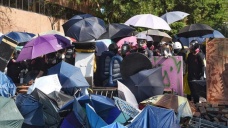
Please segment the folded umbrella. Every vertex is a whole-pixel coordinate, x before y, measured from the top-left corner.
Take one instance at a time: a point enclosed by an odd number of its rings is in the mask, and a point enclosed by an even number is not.
[[[58,77],[60,82],[62,86],[62,90],[67,94],[72,95],[80,88],[88,88],[89,86],[89,85],[82,73],[80,69],[70,64],[63,61],[54,66],[49,69],[48,70],[48,75],[54,74],[58,74]]]
[[[38,37],[33,39],[26,44],[21,51],[17,59],[17,61],[21,61],[31,59],[33,59],[40,56],[50,53],[55,52],[64,48],[71,46],[71,40],[63,36],[56,34],[47,34],[49,35],[44,35],[38,36]]]

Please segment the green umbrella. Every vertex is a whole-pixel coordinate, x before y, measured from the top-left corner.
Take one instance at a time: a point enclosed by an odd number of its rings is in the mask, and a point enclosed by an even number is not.
[[[21,128],[23,123],[24,119],[17,107],[13,99],[9,98],[1,97],[0,95],[0,128]]]

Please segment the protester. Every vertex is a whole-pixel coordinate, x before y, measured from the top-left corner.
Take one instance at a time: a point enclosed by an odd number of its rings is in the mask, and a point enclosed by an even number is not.
[[[186,70],[186,55],[185,50],[181,43],[179,42],[175,42],[173,45],[173,55],[176,56],[182,56],[183,62],[183,74],[185,74]]]
[[[150,58],[153,54],[152,53],[148,48],[147,45],[147,36],[145,34],[141,33],[140,33],[136,35],[137,39],[137,47],[136,52],[142,53],[143,54]]]
[[[194,40],[190,42],[190,53],[188,55],[187,60],[187,64],[186,62],[187,66],[188,76],[188,81],[190,89],[192,90],[191,87],[193,83],[190,81],[197,80],[204,80],[205,65],[204,64],[204,57],[202,53],[200,51],[200,44],[199,46],[198,41]],[[190,98],[193,97],[195,103],[199,101],[199,97],[195,95],[187,95],[187,97],[189,100],[193,100]]]

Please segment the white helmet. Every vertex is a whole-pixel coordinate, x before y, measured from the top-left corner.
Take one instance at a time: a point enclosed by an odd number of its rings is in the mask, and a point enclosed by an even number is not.
[[[173,49],[181,49],[182,47],[181,43],[179,42],[175,42],[173,45]]]

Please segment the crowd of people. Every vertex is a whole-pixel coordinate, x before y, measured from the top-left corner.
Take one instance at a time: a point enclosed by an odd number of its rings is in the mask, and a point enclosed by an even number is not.
[[[136,34],[137,41],[137,45],[132,45],[134,44],[130,42],[126,42],[119,48],[116,43],[112,43],[108,48],[108,51],[114,53],[112,54],[120,56],[123,58],[132,53],[136,52],[141,53],[150,58],[153,56],[164,56],[168,58],[172,56],[182,56],[183,60],[183,75],[188,74],[188,84],[191,89],[191,81],[196,80],[201,80],[205,79],[205,61],[204,63],[205,57],[205,50],[202,44],[200,44],[195,40],[191,41],[189,48],[184,47],[180,41],[172,42],[164,42],[162,41],[158,42],[154,42],[151,37],[144,34]],[[65,61],[73,65],[75,64],[75,48],[73,45],[72,47],[65,49],[52,53],[47,54],[31,60],[22,61],[20,62],[16,62],[16,59],[20,51],[15,51],[12,56],[7,66],[7,75],[12,79],[14,83],[27,83],[32,84],[36,78],[38,78],[47,74],[47,70],[51,67],[62,61]],[[194,101],[198,101],[198,97],[196,96],[187,95],[187,97],[190,101],[193,96]],[[99,63],[94,63],[97,64]]]

